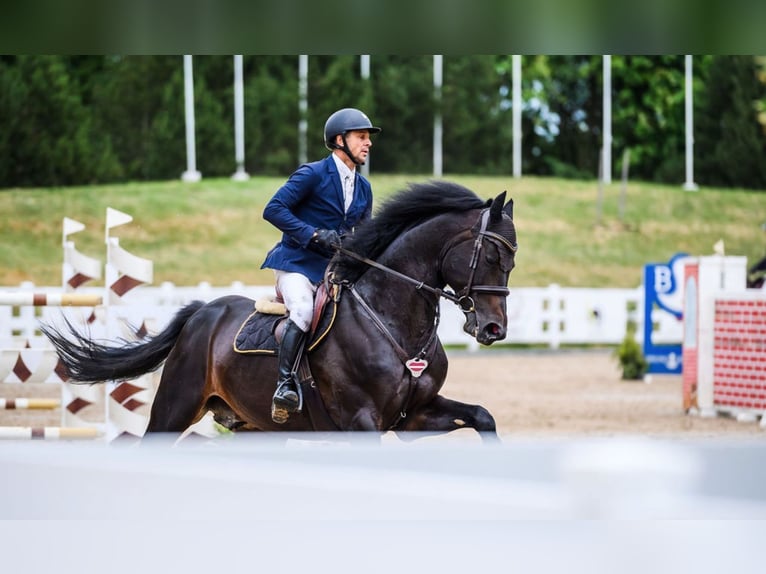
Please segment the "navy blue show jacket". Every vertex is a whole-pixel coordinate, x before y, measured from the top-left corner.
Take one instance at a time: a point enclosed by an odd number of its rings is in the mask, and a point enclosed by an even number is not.
[[[332,253],[324,252],[310,242],[316,229],[334,229],[341,236],[350,233],[359,222],[371,216],[372,208],[372,193],[370,183],[356,171],[354,196],[348,212],[344,212],[344,194],[335,162],[331,155],[323,160],[301,165],[275,194],[264,208],[263,217],[283,233],[281,241],[269,251],[261,267],[305,274],[314,283],[321,282]]]

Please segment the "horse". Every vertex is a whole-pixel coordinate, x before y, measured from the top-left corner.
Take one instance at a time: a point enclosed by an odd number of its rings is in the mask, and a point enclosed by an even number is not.
[[[223,296],[208,303],[195,301],[180,309],[161,333],[136,341],[117,340],[96,342],[67,323],[66,329],[43,324],[40,328],[54,346],[72,383],[91,383],[133,379],[164,365],[144,437],[158,433],[181,433],[211,411],[216,422],[235,431],[372,431],[381,436],[390,430],[405,440],[467,428],[476,430],[484,442],[499,441],[495,420],[486,408],[449,399],[440,394],[447,374],[448,358],[437,334],[441,297],[458,304],[465,316],[464,330],[485,346],[506,338],[508,283],[517,248],[512,199],[505,203],[506,191],[485,202],[467,188],[448,181],[431,181],[407,186],[385,201],[374,215],[344,239],[328,266],[324,284],[335,287],[335,318],[319,343],[306,350],[311,376],[306,391],[313,391],[322,416],[305,407],[280,425],[269,414],[277,377],[277,358],[273,355],[250,355],[234,352],[232,343],[245,319],[254,312],[254,300],[238,295]]]
[[[746,287],[754,289],[762,289],[766,280],[766,255],[764,257],[751,266],[748,270],[746,278]],[[766,227],[765,223],[763,227]]]

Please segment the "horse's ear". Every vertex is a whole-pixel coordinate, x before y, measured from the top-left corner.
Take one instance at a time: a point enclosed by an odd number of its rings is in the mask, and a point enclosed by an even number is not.
[[[503,205],[505,201],[506,191],[504,191],[496,197],[492,202],[490,209],[490,222],[497,222],[501,220],[502,216]]]
[[[513,199],[511,198],[506,204],[503,208],[503,210],[513,221]]]

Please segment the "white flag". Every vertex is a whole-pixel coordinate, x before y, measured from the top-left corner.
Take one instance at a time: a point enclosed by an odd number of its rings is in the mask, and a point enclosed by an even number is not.
[[[76,233],[85,229],[85,225],[82,223],[64,216],[63,223],[63,233],[64,237]]]
[[[720,239],[714,244],[713,249],[714,253],[721,256],[725,255],[725,251],[724,240]]]
[[[131,222],[133,220],[132,216],[112,208],[107,207],[106,214],[106,230]]]

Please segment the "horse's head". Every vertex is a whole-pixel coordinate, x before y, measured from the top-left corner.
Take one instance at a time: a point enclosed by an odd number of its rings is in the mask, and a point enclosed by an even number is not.
[[[517,248],[515,227],[513,220],[513,200],[505,202],[506,192],[502,192],[481,213],[479,219],[465,235],[448,248],[442,261],[442,273],[444,280],[456,290],[460,306],[466,317],[463,329],[480,343],[486,345],[505,338],[507,325],[506,300],[508,293],[507,285],[510,273],[514,267]]]

